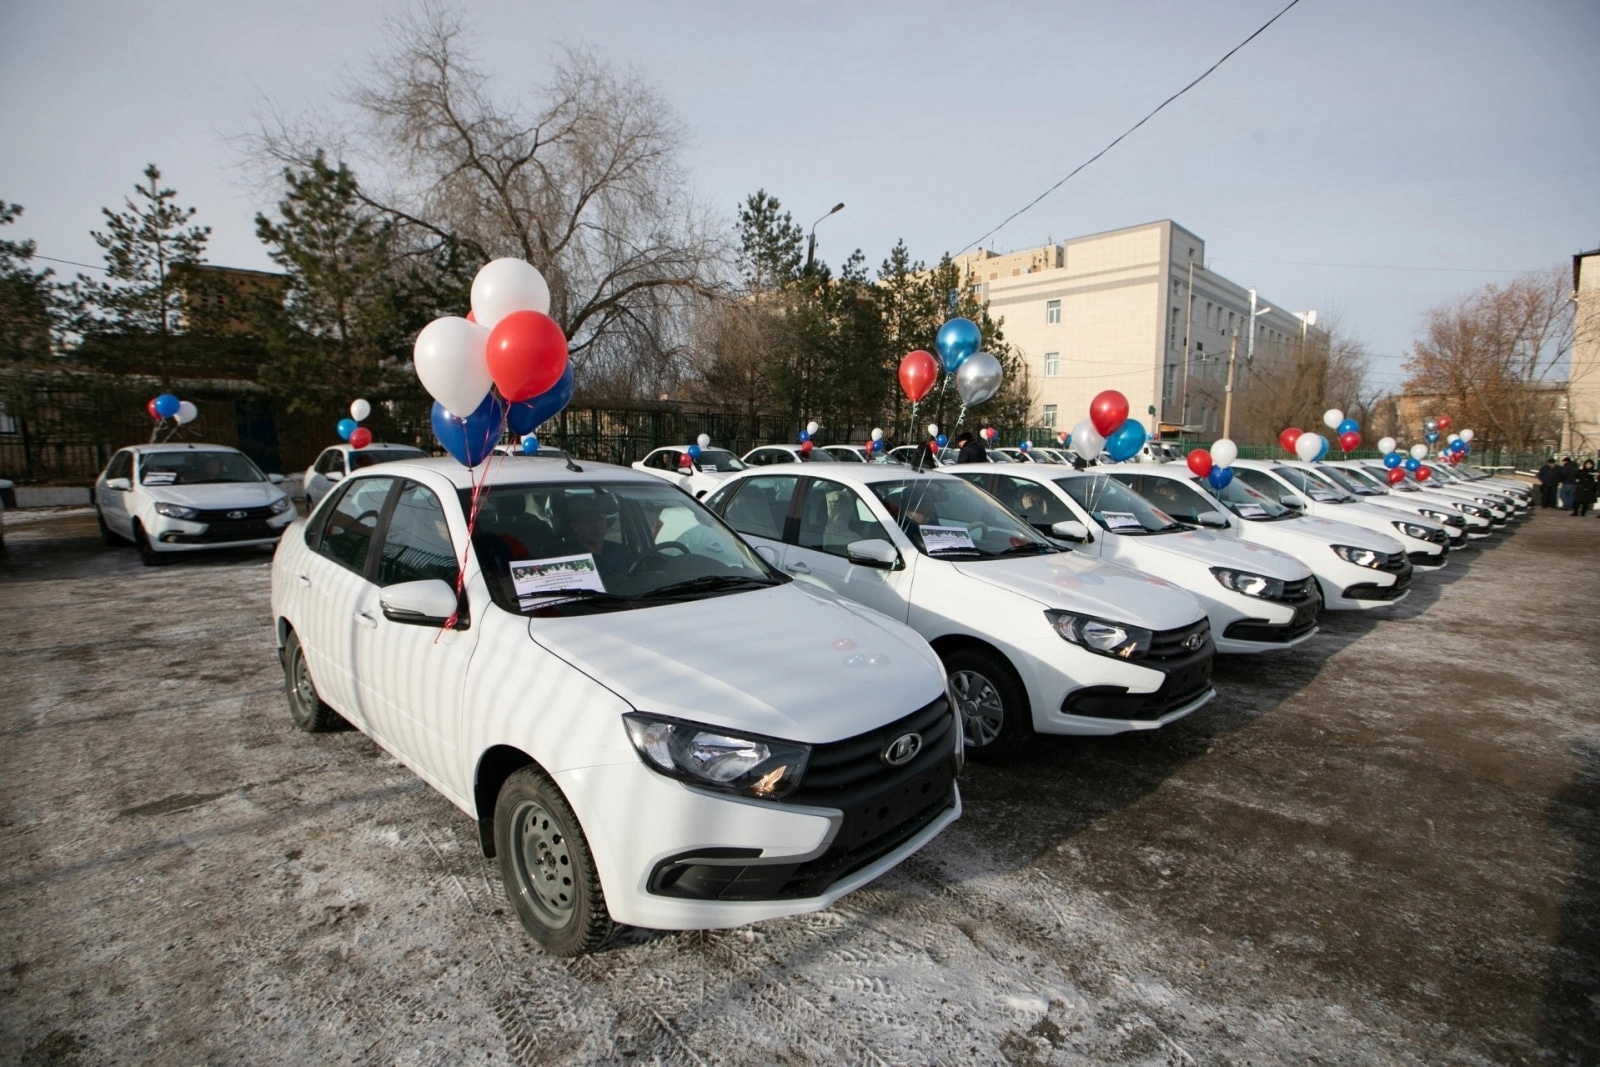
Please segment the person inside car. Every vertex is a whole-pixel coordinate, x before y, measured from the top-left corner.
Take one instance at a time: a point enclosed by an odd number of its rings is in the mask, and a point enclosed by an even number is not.
[[[603,501],[595,495],[568,496],[565,502],[565,518],[575,551],[590,554],[593,558],[603,579],[627,572],[634,562],[633,554],[619,542],[607,540],[607,513]]]

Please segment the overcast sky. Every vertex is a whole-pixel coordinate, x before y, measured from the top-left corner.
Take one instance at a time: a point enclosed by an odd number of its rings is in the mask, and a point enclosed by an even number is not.
[[[1600,108],[1595,105],[1600,6],[1590,0],[1303,0],[1261,36],[1097,162],[983,243],[1001,252],[1168,217],[1205,238],[1213,268],[1279,307],[1333,311],[1375,353],[1375,379],[1390,385],[1429,308],[1517,272],[1569,263],[1573,252],[1600,247]],[[816,228],[820,256],[836,264],[857,247],[875,268],[899,237],[925,261],[970,245],[1067,174],[1267,21],[1287,0],[963,3],[545,2],[485,0],[466,5],[476,56],[504,98],[531,97],[562,44],[585,44],[656,86],[691,133],[683,161],[698,198],[729,216],[747,193],[765,187],[806,227],[839,200],[848,207]],[[341,87],[364,70],[392,4],[373,0],[289,0],[247,5],[174,0],[145,4],[60,0],[3,0],[0,16],[0,197],[26,209],[7,237],[35,239],[43,256],[101,264],[90,234],[153,162],[212,230],[211,262],[270,269],[251,220],[271,203],[251,189],[239,144],[266,102],[287,113],[339,109]]]

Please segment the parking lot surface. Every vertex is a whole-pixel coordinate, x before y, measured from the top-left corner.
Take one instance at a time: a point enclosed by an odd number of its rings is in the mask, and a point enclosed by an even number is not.
[[[355,730],[311,737],[290,727],[268,612],[268,554],[201,556],[156,569],[99,542],[90,511],[8,513],[0,591],[0,1063],[803,1064],[1600,1063],[1600,609],[1600,522],[1544,510],[1495,545],[1460,551],[1441,574],[1419,574],[1410,599],[1383,612],[1324,614],[1321,635],[1292,652],[1219,661],[1216,701],[1164,730],[1104,739],[1042,739],[1016,764],[964,771],[965,816],[910,862],[825,912],[725,932],[624,931],[600,954],[570,961],[543,957],[511,915],[468,819]]]

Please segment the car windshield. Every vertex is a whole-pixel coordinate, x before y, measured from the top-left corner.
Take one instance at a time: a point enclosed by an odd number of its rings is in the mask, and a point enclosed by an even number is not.
[[[835,446],[821,450],[840,462],[851,462],[864,463],[865,459],[860,453],[851,448]]]
[[[1354,496],[1342,487],[1323,476],[1323,468],[1312,470],[1294,467],[1279,466],[1273,471],[1315,501],[1331,503],[1348,503],[1354,501]]]
[[[1196,477],[1191,480],[1207,492],[1213,495],[1230,510],[1241,518],[1257,520],[1267,519],[1272,520],[1289,518],[1298,514],[1252,488],[1236,477],[1220,490],[1215,489],[1204,479]]]
[[[1322,467],[1316,472],[1341,487],[1345,491],[1356,496],[1380,495],[1379,490],[1356,475],[1346,469],[1330,467]]]
[[[143,457],[140,466],[141,483],[148,485],[168,484],[185,485],[261,482],[267,480],[259,469],[243,453],[215,451],[187,451],[154,453]]]
[[[409,448],[396,448],[378,449],[366,448],[352,451],[349,455],[349,465],[352,470],[359,469],[379,464],[405,459],[424,458],[426,454],[419,449]]]
[[[800,454],[812,462],[836,462],[840,459],[825,450],[813,447],[808,453]]]
[[[927,555],[939,558],[995,558],[1006,556],[1050,554],[1060,550],[985,492],[960,478],[940,476],[871,483],[870,488],[918,549]]]
[[[1191,529],[1160,510],[1127,487],[1105,475],[1059,478],[1055,483],[1090,514],[1094,521],[1110,532],[1126,535],[1142,535],[1181,531]]]
[[[706,508],[673,486],[630,483],[564,483],[559,484],[495,485],[482,495],[472,541],[494,602],[506,611],[537,616],[570,615],[639,608],[760,588],[788,581]],[[470,515],[472,491],[461,491],[462,508]]]
[[[702,448],[695,462],[701,471],[722,472],[741,471],[749,468],[732,453],[725,450],[713,448]]]

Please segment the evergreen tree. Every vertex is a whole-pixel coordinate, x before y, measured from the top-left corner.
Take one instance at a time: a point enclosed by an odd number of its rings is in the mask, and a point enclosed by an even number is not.
[[[762,189],[749,196],[739,211],[739,229],[740,246],[738,257],[742,280],[747,291],[756,296],[784,289],[800,277],[804,237],[801,227],[794,223],[789,212],[781,210],[781,203]]]
[[[49,355],[57,305],[57,298],[50,268],[34,270],[31,263],[37,247],[33,241],[0,239],[0,365],[39,361]],[[11,225],[22,215],[23,206],[0,201],[0,226]]]

